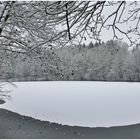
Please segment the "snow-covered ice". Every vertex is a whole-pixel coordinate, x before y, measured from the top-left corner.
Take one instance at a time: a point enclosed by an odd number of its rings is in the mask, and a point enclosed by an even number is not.
[[[101,126],[114,126],[131,124],[140,123],[140,83],[113,82],[71,82],[65,81],[67,82],[16,82],[17,88],[6,85],[6,89],[12,90],[11,92],[12,100],[6,100],[6,103],[0,106],[1,107],[18,113],[22,115],[30,116],[41,120],[45,120],[58,123],[71,125],[84,126],[94,127]]]

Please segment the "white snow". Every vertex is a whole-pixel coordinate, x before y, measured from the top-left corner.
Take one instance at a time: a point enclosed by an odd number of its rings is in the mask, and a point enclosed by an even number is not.
[[[41,120],[45,120],[58,123],[71,125],[84,126],[94,127],[101,126],[115,126],[131,124],[140,123],[140,83],[113,82],[90,82],[84,81],[86,82],[16,82],[17,88],[13,87],[11,92],[12,100],[7,100],[6,104],[0,105],[0,107],[16,112],[20,114],[33,117]],[[11,89],[8,85],[4,88]]]

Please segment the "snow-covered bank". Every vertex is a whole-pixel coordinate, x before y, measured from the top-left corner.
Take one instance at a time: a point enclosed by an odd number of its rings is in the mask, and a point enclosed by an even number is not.
[[[1,107],[18,113],[22,115],[30,116],[41,120],[45,120],[58,123],[70,125],[85,126],[95,127],[98,126],[119,126],[138,123],[140,122],[140,113],[139,109],[140,103],[139,101],[140,97],[139,90],[140,92],[140,83],[135,83],[113,82],[16,82],[17,88],[12,88],[7,85],[6,89],[12,89],[13,91],[11,92],[12,100],[8,100],[5,104],[1,105]]]
[[[80,127],[74,126],[74,127],[66,125],[63,125],[55,123],[51,123],[47,121],[43,121],[37,120],[33,118],[20,115],[16,113],[3,109],[0,108],[0,139],[48,139],[139,139],[140,137],[139,133],[140,131],[140,124],[136,124],[127,126],[123,126],[106,128],[103,127],[97,128]]]

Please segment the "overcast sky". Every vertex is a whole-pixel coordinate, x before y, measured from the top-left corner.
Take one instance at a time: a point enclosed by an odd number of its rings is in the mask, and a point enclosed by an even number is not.
[[[102,34],[101,34],[102,36],[101,37],[103,41],[107,41],[113,38],[113,31],[110,27],[110,30],[102,30]],[[129,23],[120,25],[117,27],[120,27],[121,30],[126,31],[131,27],[133,28],[136,23],[136,20],[135,22],[129,21]],[[117,10],[117,6],[111,6],[113,7],[105,8],[104,10],[104,14],[105,16],[109,15],[115,11],[116,8]],[[129,3],[133,1],[127,1],[126,10],[125,10],[123,14],[122,19],[124,19],[129,16],[128,11],[129,10],[130,10],[130,6],[128,9],[128,5],[127,7],[128,4],[131,4]],[[116,32],[119,38],[123,38],[122,42],[123,41],[127,43],[130,44],[129,40],[124,35],[119,33],[120,32]],[[93,43],[94,41],[95,40],[88,38],[90,37],[85,36],[87,37],[86,41],[82,41],[86,44],[87,44],[92,41]],[[108,22],[110,24],[113,20],[113,16]],[[139,9],[140,5],[140,1],[138,1],[138,4],[137,6]],[[132,35],[132,38],[135,39],[140,40],[136,38],[136,36]],[[134,8],[136,8],[136,6],[131,6],[131,10]]]

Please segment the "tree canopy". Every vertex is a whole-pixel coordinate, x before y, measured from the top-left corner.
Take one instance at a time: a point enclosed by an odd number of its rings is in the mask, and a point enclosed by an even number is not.
[[[138,40],[140,36],[139,29],[140,14],[139,1],[0,1],[0,44],[2,47],[2,49],[15,51],[25,53],[35,51],[39,51],[39,48],[43,48],[47,49],[53,47],[64,46],[68,43],[80,43],[88,37],[92,38],[98,42],[102,41],[102,32],[105,32],[105,30],[109,30],[112,34],[112,38],[120,39],[126,38],[130,45],[134,45],[139,44]]]

